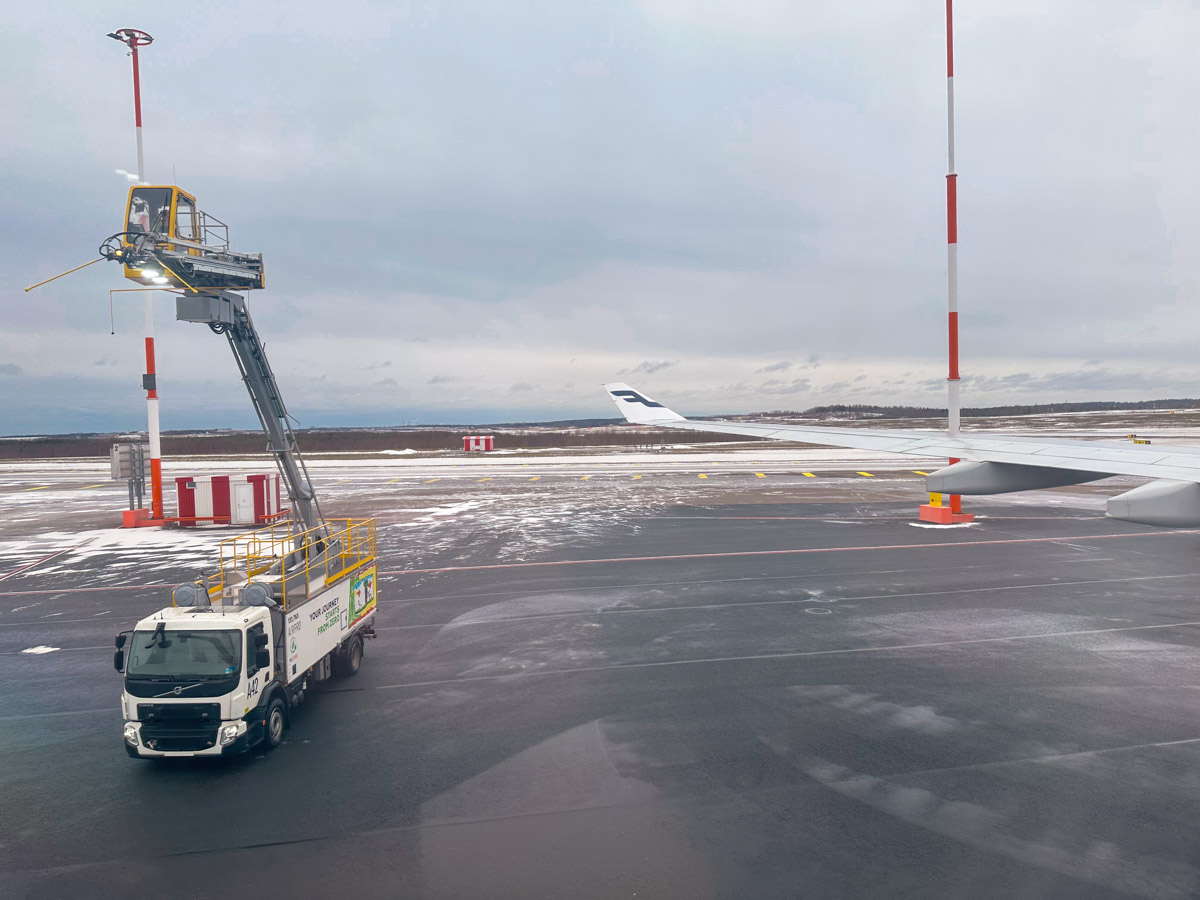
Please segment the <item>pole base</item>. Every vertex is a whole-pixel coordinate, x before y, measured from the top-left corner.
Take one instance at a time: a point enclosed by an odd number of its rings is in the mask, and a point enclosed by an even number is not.
[[[165,524],[165,520],[151,518],[151,511],[147,509],[136,509],[134,510],[125,510],[122,514],[122,523],[121,527],[125,528],[146,527],[160,527]]]
[[[936,524],[947,525],[968,523],[974,521],[974,515],[969,513],[953,512],[950,506],[936,506],[928,504],[919,506],[919,517],[920,521]]]

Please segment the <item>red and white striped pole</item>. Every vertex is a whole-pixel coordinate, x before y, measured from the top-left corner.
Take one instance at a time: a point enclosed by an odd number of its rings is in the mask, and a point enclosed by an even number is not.
[[[960,432],[960,399],[957,246],[957,195],[954,138],[954,77],[952,0],[946,0],[947,115],[948,133],[948,172],[946,176],[948,308],[948,370],[947,385],[948,407],[948,434],[955,438]],[[973,515],[962,513],[961,496],[956,494],[949,495],[949,507],[942,506],[940,494],[931,494],[929,505],[920,507],[921,518],[944,524],[972,521]],[[953,464],[960,460],[952,458],[948,461]]]
[[[148,429],[150,456],[151,500],[151,519],[160,521],[164,518],[163,507],[162,472],[158,398],[156,386],[155,350],[154,346],[152,294],[147,293],[146,309],[145,363],[146,371],[143,380],[143,385],[147,393]]]
[[[946,0],[947,98],[948,150],[947,196],[948,288],[948,431],[951,437],[957,437],[960,429],[960,397],[957,244],[957,175],[955,167],[953,20],[953,0]],[[961,496],[953,493],[950,497],[950,510],[953,517],[962,516]],[[952,458],[948,461],[952,464],[960,460]]]
[[[146,300],[145,373],[143,377],[143,386],[147,393],[148,437],[150,448],[151,492],[151,520],[160,520],[164,519],[161,467],[161,447],[153,329],[153,293],[147,293]],[[142,118],[140,98],[140,74],[138,48],[153,43],[152,36],[140,30],[125,28],[107,35],[128,45],[132,59],[137,157],[137,174],[139,183],[145,183],[142,135]]]

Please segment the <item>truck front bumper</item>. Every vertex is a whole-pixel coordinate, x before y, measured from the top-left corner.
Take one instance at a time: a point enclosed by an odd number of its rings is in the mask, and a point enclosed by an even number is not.
[[[126,723],[135,726],[136,743],[132,743],[128,736],[122,741],[127,753],[130,757],[142,759],[167,758],[226,757],[239,755],[252,748],[262,741],[265,735],[265,730],[261,718],[248,718],[229,722],[222,722],[216,732],[218,740],[211,746],[194,749],[165,751],[149,746],[141,733],[140,722]],[[230,743],[220,744],[220,736],[228,726],[237,726],[239,734]]]

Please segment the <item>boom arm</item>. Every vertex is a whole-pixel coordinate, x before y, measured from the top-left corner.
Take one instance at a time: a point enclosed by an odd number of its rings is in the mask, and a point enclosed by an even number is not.
[[[176,319],[205,324],[215,333],[226,335],[257,415],[269,441],[268,447],[286,484],[293,512],[294,532],[308,531],[326,524],[289,422],[288,415],[264,349],[242,297],[226,291],[202,292],[178,296]]]

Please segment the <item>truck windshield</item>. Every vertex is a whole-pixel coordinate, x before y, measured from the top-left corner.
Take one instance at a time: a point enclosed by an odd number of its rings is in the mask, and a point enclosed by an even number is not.
[[[173,679],[216,678],[230,677],[240,671],[243,641],[239,630],[206,630],[200,631],[165,630],[161,631],[136,631],[132,636],[127,675],[137,677],[165,677]]]

